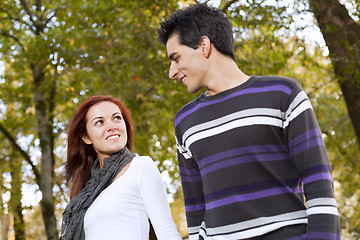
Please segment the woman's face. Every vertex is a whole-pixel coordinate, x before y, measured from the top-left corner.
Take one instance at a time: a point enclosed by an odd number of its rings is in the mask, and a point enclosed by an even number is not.
[[[96,151],[98,159],[101,161],[105,158],[110,156],[114,153],[122,149],[127,143],[127,132],[126,125],[120,110],[118,106],[112,102],[106,101],[95,104],[91,107],[88,112],[86,116],[86,124],[87,136],[82,137],[83,141],[87,144],[92,144],[95,151]]]

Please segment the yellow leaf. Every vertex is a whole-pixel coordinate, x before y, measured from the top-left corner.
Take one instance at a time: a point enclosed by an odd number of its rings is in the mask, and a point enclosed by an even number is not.
[[[25,112],[26,114],[30,114],[35,115],[35,109],[32,105],[31,107],[28,107]]]
[[[75,88],[74,90],[74,87],[67,87],[66,90],[69,91],[74,92]]]
[[[141,99],[142,100],[144,98],[142,94],[136,94],[136,98],[137,100]]]

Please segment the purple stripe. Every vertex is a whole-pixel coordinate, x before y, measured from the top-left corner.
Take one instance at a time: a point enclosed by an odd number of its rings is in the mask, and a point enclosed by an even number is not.
[[[296,147],[291,150],[290,151],[292,156],[293,156],[308,149],[318,146],[325,146],[324,142],[323,142],[322,138],[316,138],[305,142],[302,144]]]
[[[276,86],[272,86],[260,88],[250,88],[239,91],[229,95],[221,99],[217,99],[212,101],[210,101],[203,103],[197,105],[191,109],[179,115],[175,120],[175,127],[187,116],[201,108],[227,100],[231,98],[247,94],[256,93],[266,92],[275,91],[281,91],[289,95],[291,94],[291,90],[289,87],[282,85],[274,85]]]
[[[324,180],[328,180],[332,181],[332,175],[329,173],[320,173],[304,178],[303,180],[304,184],[306,184],[317,181]]]
[[[256,199],[268,197],[281,194],[288,193],[292,193],[291,189],[284,187],[282,188],[275,188],[257,192],[238,195],[236,195],[224,198],[208,203],[206,203],[206,209],[211,209],[234,203],[239,202],[247,201]]]
[[[179,171],[181,175],[185,175],[190,176],[198,175],[200,174],[199,170],[195,169],[187,169],[183,167],[179,167]]]
[[[285,153],[278,153],[274,154],[270,153],[271,154],[260,154],[248,156],[244,156],[230,159],[218,162],[211,165],[207,166],[200,170],[201,171],[201,175],[204,176],[209,173],[223,168],[231,166],[238,165],[250,162],[256,162],[275,161],[287,159],[289,158],[289,155]]]
[[[304,191],[303,186],[302,185],[298,185],[294,190],[294,193],[303,193]]]
[[[279,180],[273,181],[266,181],[249,184],[233,187],[228,188],[218,191],[205,195],[205,202],[209,202],[215,199],[224,198],[222,197],[227,196],[235,194],[243,194],[243,192],[253,192],[259,190],[274,188],[286,186],[292,189],[295,193],[299,191],[299,187],[303,188],[302,187],[302,183],[300,186],[300,179],[289,179],[283,181]]]
[[[181,181],[184,182],[198,182],[202,181],[202,180],[201,176],[185,176],[181,175]]]
[[[301,175],[303,178],[320,172],[327,172],[331,173],[332,171],[331,172],[331,167],[328,165],[316,165],[316,166],[309,168],[305,170],[301,173]]]
[[[340,235],[334,233],[324,232],[312,232],[301,236],[295,237],[288,240],[301,240],[316,239],[320,239],[337,240],[341,240]]]
[[[321,133],[320,129],[316,128],[308,131],[295,138],[289,142],[289,145],[291,148],[300,143],[305,141],[305,140],[309,139],[313,137],[322,137],[322,133]]]
[[[286,152],[289,150],[283,145],[255,145],[251,146],[247,146],[239,148],[236,148],[232,149],[212,155],[199,160],[198,164],[200,168],[215,161],[217,161],[221,159],[229,158],[238,155],[243,155],[251,153],[272,152]]]
[[[188,206],[188,205],[185,206],[185,210],[186,212],[195,211],[203,210],[205,209],[205,205],[204,204],[201,204],[197,205],[192,205]]]

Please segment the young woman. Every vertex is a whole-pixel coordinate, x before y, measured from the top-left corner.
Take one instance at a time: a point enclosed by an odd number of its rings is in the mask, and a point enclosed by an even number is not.
[[[67,182],[71,182],[70,201],[63,214],[62,230],[60,239],[67,240],[73,240],[84,239],[88,240],[109,239],[144,240],[149,238],[149,218],[153,226],[158,239],[169,240],[180,240],[181,238],[176,228],[170,211],[164,186],[159,171],[150,157],[144,156],[138,156],[131,152],[133,144],[132,120],[129,112],[122,102],[111,97],[99,95],[91,97],[83,102],[70,123],[68,135],[68,147],[66,167]]]

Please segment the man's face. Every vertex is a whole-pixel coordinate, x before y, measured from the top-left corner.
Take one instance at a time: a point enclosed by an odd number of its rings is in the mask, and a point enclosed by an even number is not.
[[[182,84],[186,86],[189,93],[194,93],[206,86],[205,80],[205,76],[207,71],[206,59],[202,53],[201,48],[194,49],[185,45],[180,44],[178,37],[175,33],[174,35],[169,38],[166,45],[167,53],[170,60],[169,78],[174,79],[178,79]]]

